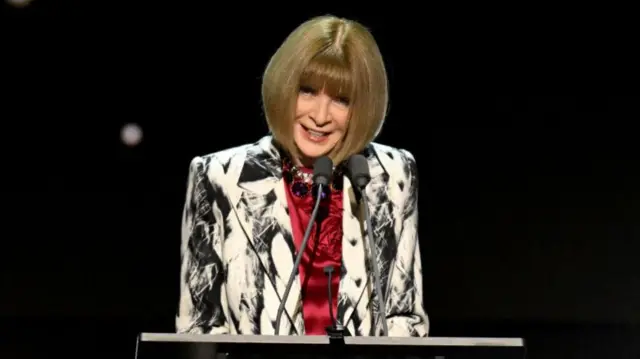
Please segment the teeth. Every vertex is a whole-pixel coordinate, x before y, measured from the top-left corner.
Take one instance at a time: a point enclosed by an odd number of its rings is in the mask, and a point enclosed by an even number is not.
[[[309,133],[313,136],[317,137],[321,137],[325,135],[324,133],[311,130],[308,130]]]

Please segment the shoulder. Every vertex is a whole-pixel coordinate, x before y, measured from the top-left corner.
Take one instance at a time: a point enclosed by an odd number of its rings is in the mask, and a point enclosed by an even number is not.
[[[408,150],[402,148],[398,148],[374,142],[370,144],[370,149],[373,154],[387,173],[392,177],[397,177],[399,176],[406,179],[414,179],[417,175],[417,165],[414,155]]]
[[[223,177],[231,177],[238,176],[248,156],[255,151],[255,149],[261,147],[266,137],[256,142],[244,144],[224,149],[206,154],[198,155],[192,158],[190,164],[190,172],[198,172],[202,174],[206,174],[210,179],[220,179]]]
[[[403,209],[403,217],[407,217],[416,212],[418,204],[418,193],[419,185],[417,164],[414,155],[409,151],[405,149],[393,147],[376,143],[372,143],[370,149],[373,154],[374,161],[378,162],[388,176],[387,178],[389,199]]]
[[[191,159],[191,167],[197,166],[203,170],[212,170],[226,168],[230,167],[235,162],[242,161],[246,158],[247,148],[251,145],[249,144],[242,145],[206,154],[198,155]]]

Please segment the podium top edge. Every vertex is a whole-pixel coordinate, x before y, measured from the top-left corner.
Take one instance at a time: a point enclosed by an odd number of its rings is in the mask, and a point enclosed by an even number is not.
[[[329,345],[328,337],[319,335],[315,336],[255,335],[221,335],[199,334],[153,333],[140,333],[140,342],[170,342],[199,343],[240,344],[306,344]],[[345,345],[372,345],[435,346],[470,347],[524,347],[524,340],[520,338],[490,338],[444,337],[426,337],[422,338],[414,337],[345,337]]]

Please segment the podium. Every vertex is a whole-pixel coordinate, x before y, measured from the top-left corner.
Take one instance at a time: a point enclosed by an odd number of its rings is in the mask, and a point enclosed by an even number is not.
[[[390,337],[347,337],[335,341],[326,336],[279,336],[257,335],[210,335],[141,333],[138,338],[136,349],[136,359],[191,359],[280,358],[328,358],[332,359],[345,358],[392,358],[405,359],[413,358],[448,359],[525,359],[525,341],[520,338],[459,338],[437,337],[420,338]]]

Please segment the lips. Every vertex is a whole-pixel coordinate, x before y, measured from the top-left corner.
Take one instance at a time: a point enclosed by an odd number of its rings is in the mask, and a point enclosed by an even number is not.
[[[301,125],[307,138],[308,139],[313,142],[323,142],[327,139],[330,132],[317,131],[315,130],[310,129],[303,125]]]

